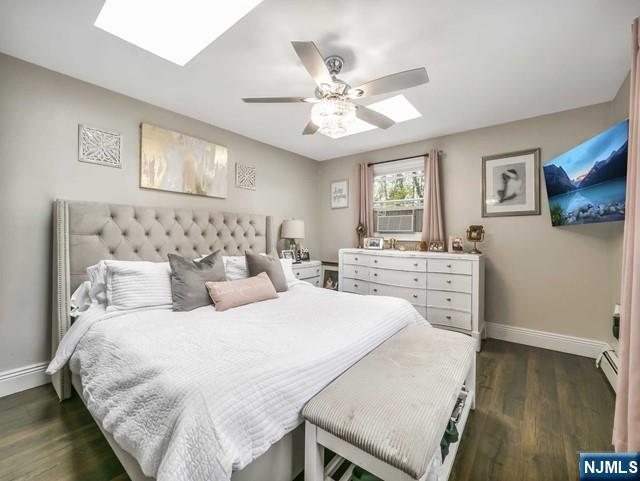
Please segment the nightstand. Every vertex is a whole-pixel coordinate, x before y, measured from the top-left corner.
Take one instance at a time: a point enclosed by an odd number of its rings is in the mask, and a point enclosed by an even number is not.
[[[293,271],[297,279],[306,281],[312,284],[317,287],[321,287],[321,273],[322,269],[321,265],[321,261],[315,260],[311,260],[309,261],[303,261],[300,263],[292,265]]]

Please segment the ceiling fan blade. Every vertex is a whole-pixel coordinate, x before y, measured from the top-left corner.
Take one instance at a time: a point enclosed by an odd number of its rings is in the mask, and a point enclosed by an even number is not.
[[[351,89],[354,94],[352,98],[358,98],[383,94],[424,84],[429,81],[428,75],[425,67],[414,69],[393,74],[371,81]],[[360,95],[358,91],[363,91]]]
[[[289,103],[306,102],[307,100],[302,97],[259,97],[257,98],[241,98],[246,103]]]
[[[378,112],[363,106],[358,105],[356,111],[356,116],[361,120],[382,129],[387,129],[396,123],[395,121],[384,115]]]
[[[304,66],[318,86],[322,86],[322,84],[332,85],[332,78],[325,64],[325,62],[317,47],[313,42],[301,41],[292,41],[292,45]]]
[[[316,133],[318,129],[318,126],[311,121],[309,121],[305,128],[303,132],[303,135],[312,135]]]

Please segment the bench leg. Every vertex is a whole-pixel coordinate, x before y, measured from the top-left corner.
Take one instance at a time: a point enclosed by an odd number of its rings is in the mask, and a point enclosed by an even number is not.
[[[470,369],[468,373],[465,382],[465,386],[466,384],[468,390],[473,392],[471,407],[472,410],[475,410],[476,404],[476,396],[477,392],[476,387],[476,355],[474,354]]]
[[[324,447],[317,442],[317,427],[308,421],[305,421],[305,458],[304,481],[324,481]]]

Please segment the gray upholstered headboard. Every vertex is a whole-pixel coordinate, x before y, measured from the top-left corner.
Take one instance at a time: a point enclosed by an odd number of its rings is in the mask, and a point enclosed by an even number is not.
[[[175,253],[187,257],[198,257],[222,249],[225,255],[243,255],[247,252],[268,253],[275,251],[275,238],[272,232],[271,217],[260,215],[229,213],[203,209],[165,208],[74,201],[56,200],[54,208],[54,281],[52,328],[52,346],[54,354],[60,340],[70,326],[69,309],[70,295],[86,277],[86,268],[103,259],[140,260],[159,262],[166,261],[168,253]],[[62,400],[70,395],[69,372],[54,377],[53,384]]]

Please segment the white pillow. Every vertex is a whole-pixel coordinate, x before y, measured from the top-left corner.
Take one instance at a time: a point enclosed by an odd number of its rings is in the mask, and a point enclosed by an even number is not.
[[[280,260],[285,277],[287,284],[291,284],[293,282],[298,281],[293,271],[293,259],[280,259]]]
[[[250,277],[248,268],[247,268],[245,256],[223,256],[223,260],[225,269],[226,280],[237,280],[246,278]]]
[[[90,285],[89,293],[88,293],[92,303],[102,304],[106,305],[107,301],[106,287],[107,269],[104,261],[101,261],[96,264],[87,268],[86,270]]]
[[[160,263],[141,261],[121,261],[105,260],[107,270],[106,283],[107,305],[107,311],[135,309],[145,307],[151,307],[172,306],[172,295],[170,277],[171,270],[168,262]]]
[[[74,292],[71,297],[70,302],[70,315],[73,317],[77,317],[80,313],[85,311],[89,308],[92,303],[90,295],[89,296],[91,285],[90,281],[83,281],[79,286]]]

